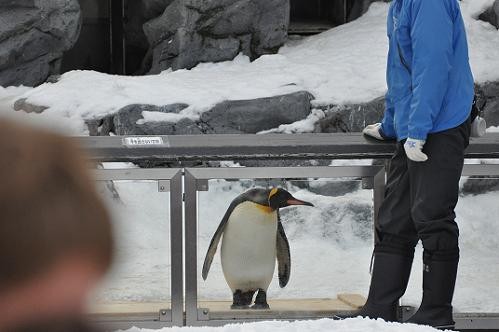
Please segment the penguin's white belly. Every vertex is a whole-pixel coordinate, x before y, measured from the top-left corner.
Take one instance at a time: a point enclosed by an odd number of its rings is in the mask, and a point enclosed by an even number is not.
[[[276,254],[277,213],[265,211],[255,203],[249,202],[243,202],[236,207],[232,213],[225,228],[222,241],[221,254],[222,267],[226,281],[233,292],[237,290],[246,291],[262,289],[266,291],[272,279],[275,270]]]

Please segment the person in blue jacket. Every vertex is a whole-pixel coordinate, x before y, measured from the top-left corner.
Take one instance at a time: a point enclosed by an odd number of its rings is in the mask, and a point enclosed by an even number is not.
[[[380,140],[397,139],[397,146],[389,166],[385,199],[380,209],[376,231],[378,240],[375,246],[370,289],[367,302],[358,315],[392,321],[397,320],[397,304],[407,287],[416,244],[421,240],[424,248],[423,298],[419,309],[409,322],[443,328],[453,328],[452,302],[459,258],[458,236],[459,232],[454,210],[458,200],[459,182],[464,162],[464,151],[469,144],[470,130],[470,115],[474,94],[474,82],[469,62],[466,34],[458,0],[393,0],[388,13],[389,52],[387,66],[387,81],[386,110],[382,122],[365,128],[364,134]]]

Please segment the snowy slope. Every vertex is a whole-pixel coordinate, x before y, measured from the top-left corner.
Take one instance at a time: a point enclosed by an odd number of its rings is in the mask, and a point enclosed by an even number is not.
[[[29,91],[19,90],[22,97],[35,104],[50,107],[43,115],[29,115],[39,121],[46,117],[50,126],[63,127],[75,134],[86,134],[83,119],[93,118],[112,113],[124,106],[136,103],[160,105],[175,103],[185,103],[191,105],[179,115],[162,115],[160,119],[174,121],[182,117],[197,118],[200,114],[223,100],[238,100],[272,96],[302,90],[310,91],[316,97],[315,104],[320,105],[366,102],[383,95],[386,89],[385,70],[387,48],[386,23],[387,3],[374,3],[367,14],[355,21],[315,36],[296,41],[291,41],[280,50],[279,54],[263,56],[252,63],[246,56],[239,56],[230,62],[201,64],[192,70],[166,71],[158,75],[141,77],[125,77],[85,71],[75,71],[65,74],[57,84],[48,83]],[[471,60],[477,82],[499,79],[499,32],[489,24],[475,20],[478,14],[494,0],[463,0],[462,6],[469,37]],[[8,93],[0,87],[0,104],[7,104],[13,97],[5,97]],[[60,125],[55,119],[65,120]]]
[[[176,328],[166,328],[158,331],[161,332],[251,332],[297,332],[301,331],[316,332],[328,332],[332,331],[351,332],[434,332],[438,330],[428,327],[409,324],[387,323],[381,320],[371,320],[356,318],[342,321],[325,320],[288,322],[282,322],[278,321],[242,324],[235,324],[222,327],[204,327]],[[133,328],[127,332],[145,332],[149,330]]]

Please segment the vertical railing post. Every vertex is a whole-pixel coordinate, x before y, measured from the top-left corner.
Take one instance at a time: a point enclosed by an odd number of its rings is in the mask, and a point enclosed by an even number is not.
[[[184,177],[185,199],[185,280],[186,284],[185,293],[185,300],[186,322],[187,325],[194,325],[198,318],[197,303],[198,299],[197,270],[197,187],[195,177],[187,170],[185,170]]]
[[[170,216],[171,220],[170,227],[171,229],[170,234],[171,258],[172,256],[171,267],[171,295],[172,305],[171,309],[172,315],[172,324],[176,326],[184,326],[183,311],[184,298],[183,275],[183,204],[182,175],[182,171],[180,170],[170,181]]]

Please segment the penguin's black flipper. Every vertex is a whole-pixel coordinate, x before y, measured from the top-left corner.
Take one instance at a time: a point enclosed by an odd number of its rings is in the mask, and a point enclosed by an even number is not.
[[[215,254],[226,225],[228,221],[230,216],[237,205],[241,203],[241,201],[238,197],[231,203],[223,218],[218,227],[210,243],[204,262],[202,272],[202,276],[204,280],[206,280],[213,260]]]
[[[284,229],[280,220],[280,215],[278,215],[279,220],[278,223],[277,235],[276,250],[277,254],[278,268],[279,284],[281,288],[284,288],[287,284],[289,280],[290,276],[291,263],[290,250],[289,243],[285,233]]]

